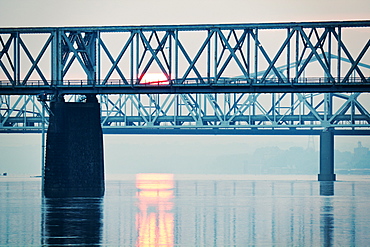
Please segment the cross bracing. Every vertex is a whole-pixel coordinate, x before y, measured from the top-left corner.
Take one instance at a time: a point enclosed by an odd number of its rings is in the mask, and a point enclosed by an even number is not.
[[[359,92],[369,91],[369,68],[358,66],[362,64],[368,64],[369,58],[368,49],[370,45],[369,34],[370,21],[346,21],[342,22],[269,23],[263,24],[178,25],[155,26],[77,27],[29,28],[0,28],[0,94],[37,94],[41,91],[52,94],[74,94],[93,93],[104,94],[127,93],[243,93],[286,92]],[[148,83],[142,80],[147,73],[161,73],[166,79],[160,83]]]
[[[368,49],[370,45],[369,36],[369,21],[350,21],[342,22],[200,25],[165,26],[108,27],[22,28],[0,28],[0,132],[41,132],[43,122],[47,125],[49,111],[43,119],[42,106],[35,97],[41,93],[49,94],[49,99],[64,94],[67,101],[83,101],[83,94],[98,94],[102,112],[102,125],[105,133],[238,133],[272,134],[277,130],[287,133],[311,133],[332,127],[338,133],[350,133],[370,134],[369,106],[370,72]],[[160,73],[166,77],[160,81],[143,81],[144,75],[150,73]]]
[[[230,133],[243,130],[249,133],[262,134],[261,130],[286,130],[293,134],[307,133],[325,128],[333,128],[345,133],[359,133],[363,134],[368,131],[369,125],[369,97],[368,93],[279,93],[267,94],[228,93],[224,94],[134,94],[100,95],[100,100],[102,108],[102,126],[106,133],[174,133],[180,129],[197,130],[189,133],[214,133],[214,130],[231,130]],[[17,96],[3,95],[1,103],[1,124],[3,132],[25,132],[40,131],[42,127],[42,106],[33,95],[25,95]],[[84,101],[84,95],[70,95],[65,99],[69,101]],[[365,64],[359,64],[360,67],[370,67]],[[43,121],[47,125],[48,115]],[[263,74],[263,70],[257,74]]]
[[[240,131],[253,133],[258,129],[260,134],[264,131],[270,131],[279,130],[292,131],[296,134],[322,130],[326,128],[333,128],[339,133],[353,133],[370,134],[369,94],[356,93],[347,94],[339,93],[297,93],[249,94],[237,93],[233,94],[151,94],[99,95],[102,116],[101,121],[105,133],[167,133],[181,133],[182,128],[196,132],[211,133],[215,130],[229,130],[230,133]],[[1,97],[1,114],[0,123],[2,132],[40,132],[42,128],[42,106],[35,96],[29,96],[25,95],[16,97],[7,95]],[[75,101],[84,99],[76,96],[67,96],[66,100]],[[48,112],[44,120],[47,125]]]

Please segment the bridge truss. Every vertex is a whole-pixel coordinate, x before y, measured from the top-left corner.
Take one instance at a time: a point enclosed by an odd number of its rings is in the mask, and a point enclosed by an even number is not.
[[[326,128],[334,128],[338,134],[370,134],[370,115],[368,111],[369,95],[358,93],[345,94],[341,93],[293,93],[251,94],[236,93],[228,94],[172,94],[162,95],[158,94],[100,95],[102,114],[102,125],[105,133],[134,133],[153,134],[157,133],[178,134],[263,134],[311,134],[318,133]],[[12,103],[13,96],[2,96],[1,132],[41,132],[43,120],[47,124],[49,112],[43,119],[42,106],[35,96],[29,95],[17,96]],[[67,99],[73,101],[83,100],[83,97],[71,96]]]
[[[370,85],[369,46],[370,21],[349,21],[343,22],[195,25],[112,27],[4,28],[0,28],[0,132],[40,132],[47,122],[49,112],[42,113],[44,105],[38,102],[36,95],[44,92],[50,99],[62,94],[69,101],[81,101],[84,94],[99,94],[102,111],[102,125],[105,133],[177,133],[230,134],[234,133],[257,134],[311,134],[331,127],[339,134],[369,134],[370,129],[369,98]],[[165,77],[156,81],[145,81],[145,75],[151,72]]]

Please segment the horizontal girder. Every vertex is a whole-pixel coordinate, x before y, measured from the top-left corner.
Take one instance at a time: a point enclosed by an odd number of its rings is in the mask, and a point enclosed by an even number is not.
[[[173,129],[165,128],[161,129],[157,128],[103,128],[103,134],[111,134],[134,135],[256,135],[260,136],[262,135],[287,136],[285,135],[295,136],[304,135],[302,136],[315,135],[319,135],[324,131],[321,129],[288,129],[260,129],[256,128],[246,129],[244,128],[240,129],[236,128],[232,129],[208,128],[203,128],[199,129],[193,128],[179,128]],[[362,130],[350,129],[348,130],[332,130],[334,135],[345,136],[370,136],[370,131]],[[38,129],[26,129],[28,130],[20,129],[0,129],[0,133],[13,134],[25,134],[23,133],[38,134],[43,132]]]
[[[275,23],[266,23],[232,24],[203,24],[181,25],[151,25],[129,26],[93,26],[73,27],[75,26],[67,27],[40,27],[18,28],[0,28],[0,33],[8,33],[12,31],[16,31],[24,33],[48,33],[59,30],[66,31],[86,31],[91,32],[95,31],[108,32],[131,32],[132,30],[153,31],[151,30],[165,31],[170,30],[193,31],[218,28],[221,29],[243,29],[248,28],[252,29],[256,28],[263,29],[283,29],[295,27],[313,28],[338,27],[346,27],[344,28],[353,27],[366,27],[370,25],[370,21],[366,20],[359,20],[357,21],[335,21],[313,22],[297,22]]]
[[[63,85],[58,85],[50,86],[42,85],[39,81],[31,83],[32,85],[14,87],[11,85],[2,84],[0,80],[0,91],[2,95],[36,95],[41,93],[66,95],[64,94],[158,94],[173,94],[196,93],[294,93],[299,92],[303,93],[316,92],[324,93],[331,92],[370,92],[370,79],[363,84],[360,78],[354,78],[354,80],[347,83],[343,83],[325,82],[325,78],[314,78],[309,81],[303,82],[280,83],[272,81],[263,83],[255,83],[232,79],[219,81],[215,84],[211,83],[200,83],[195,80],[188,80],[183,84],[168,83],[168,85],[157,85],[153,84],[149,85],[131,84],[132,85],[122,84],[118,84],[121,82],[114,82],[103,85],[99,84],[95,85],[88,85],[82,81],[68,81]]]

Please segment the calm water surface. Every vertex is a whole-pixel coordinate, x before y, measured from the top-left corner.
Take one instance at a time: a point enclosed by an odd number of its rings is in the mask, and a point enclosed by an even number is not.
[[[315,176],[255,176],[237,175],[215,176],[156,174],[139,174],[108,177],[106,183],[106,195],[102,198],[58,198],[48,199],[41,196],[41,182],[39,178],[0,177],[0,246],[73,246],[77,245],[98,246],[370,246],[370,176],[339,176],[337,182],[317,182]]]

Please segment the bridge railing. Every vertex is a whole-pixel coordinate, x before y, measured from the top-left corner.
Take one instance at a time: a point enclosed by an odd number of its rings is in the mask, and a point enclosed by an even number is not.
[[[321,85],[332,85],[336,84],[345,85],[351,84],[370,85],[370,78],[364,81],[361,77],[352,77],[344,79],[344,77],[340,78],[316,77],[307,77],[298,79],[294,78],[282,80],[277,78],[266,79],[256,78],[222,78],[215,80],[212,78],[191,78],[184,80],[177,79],[171,80],[160,81],[142,82],[138,80],[128,80],[124,81],[120,79],[111,79],[103,83],[102,81],[82,80],[45,81],[41,80],[28,80],[27,83],[4,80],[0,80],[0,88],[31,88],[38,87],[42,88],[49,87],[93,87],[97,86],[102,87],[136,87],[171,86],[180,86],[185,85],[199,86],[216,85],[220,86],[225,85],[244,85],[251,86],[256,85],[260,86],[267,85],[284,85],[288,84],[293,85],[306,85],[310,84]]]

